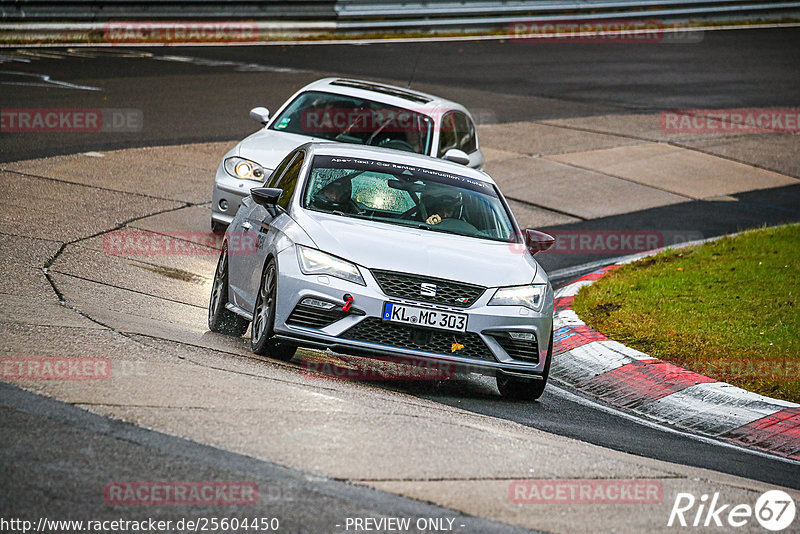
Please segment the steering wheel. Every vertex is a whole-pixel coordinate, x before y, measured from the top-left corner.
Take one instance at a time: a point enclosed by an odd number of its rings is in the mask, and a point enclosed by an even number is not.
[[[397,150],[411,152],[415,152],[413,146],[409,143],[403,140],[387,138],[379,142],[374,145],[375,146]]]
[[[480,232],[475,226],[468,222],[461,219],[452,218],[443,219],[439,224],[438,223],[435,227],[450,231],[456,232],[469,235],[474,235]]]

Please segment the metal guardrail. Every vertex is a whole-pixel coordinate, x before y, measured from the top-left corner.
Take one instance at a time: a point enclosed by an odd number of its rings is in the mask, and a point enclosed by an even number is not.
[[[589,0],[568,2],[555,0],[550,1],[502,0],[492,2],[484,0],[465,0],[458,2],[451,0],[337,0],[336,7],[339,27],[346,29],[367,28],[398,28],[495,27],[522,19],[570,21],[634,18],[643,19],[686,19],[698,17],[715,17],[738,18],[766,16],[800,17],[800,1],[779,1],[769,2],[746,0]]]
[[[99,22],[115,20],[316,20],[334,21],[337,16],[335,9],[336,0],[173,0],[169,1],[155,0],[91,0],[85,1],[63,0],[0,0],[0,18],[4,22]]]
[[[629,18],[671,20],[687,20],[691,18],[722,18],[726,19],[800,17],[800,1],[707,0],[348,0],[142,0],[0,0],[0,22],[4,27],[17,23],[95,23],[124,20],[137,21],[202,20],[251,21],[283,23],[298,22],[294,26],[321,24],[334,30],[348,32],[433,30],[470,31],[508,27],[508,23],[523,19],[552,20],[596,20]]]

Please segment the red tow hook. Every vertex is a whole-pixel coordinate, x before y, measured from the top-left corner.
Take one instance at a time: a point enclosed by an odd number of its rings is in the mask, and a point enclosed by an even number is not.
[[[347,312],[351,309],[353,301],[353,296],[349,294],[345,294],[343,298],[344,300],[344,304],[341,310]]]

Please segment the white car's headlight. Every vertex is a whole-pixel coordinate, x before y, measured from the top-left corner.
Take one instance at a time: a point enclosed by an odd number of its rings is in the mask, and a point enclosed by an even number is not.
[[[503,288],[499,288],[487,305],[513,305],[526,307],[538,312],[542,310],[544,303],[547,285],[543,284],[532,284],[530,285],[518,286]]]
[[[305,274],[310,275],[328,275],[339,278],[365,286],[367,286],[356,265],[328,254],[316,249],[298,245],[297,250],[298,259],[301,271]]]
[[[255,162],[239,157],[230,157],[224,160],[224,167],[227,173],[235,178],[252,180],[257,181],[263,181],[269,172]]]

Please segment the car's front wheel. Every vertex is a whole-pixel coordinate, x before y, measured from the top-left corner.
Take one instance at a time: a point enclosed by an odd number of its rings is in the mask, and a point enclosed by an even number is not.
[[[228,301],[228,256],[227,245],[224,245],[220,255],[214,277],[208,310],[208,326],[211,331],[238,336],[242,336],[247,329],[249,322],[225,307]]]
[[[551,363],[553,348],[553,335],[551,331],[550,342],[543,373],[541,379],[533,380],[513,377],[499,372],[496,376],[497,386],[502,398],[510,400],[521,400],[532,401],[540,398],[544,391],[547,383]]]
[[[280,343],[274,339],[274,326],[277,290],[277,267],[274,260],[270,260],[264,272],[257,297],[251,330],[251,348],[254,353],[286,361],[290,360],[296,352],[296,346]]]

